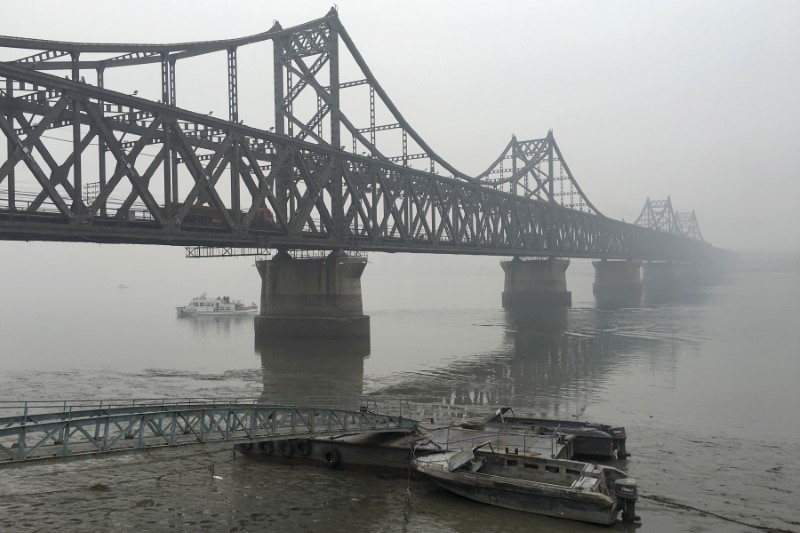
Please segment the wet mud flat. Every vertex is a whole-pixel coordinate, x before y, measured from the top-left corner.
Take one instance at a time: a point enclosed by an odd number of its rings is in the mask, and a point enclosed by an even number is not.
[[[389,485],[381,492],[379,482],[367,492],[359,488],[358,474],[349,474],[348,479],[342,480],[340,475],[321,468],[261,464],[235,456],[230,448],[216,447],[208,451],[164,450],[148,454],[144,452],[90,459],[42,462],[4,467],[0,489],[0,531],[142,531],[273,531],[338,530],[333,524],[352,523],[351,514],[368,524],[374,508],[390,498],[394,489]],[[365,524],[363,532],[372,529]],[[373,474],[368,478],[381,480]]]
[[[0,531],[366,531],[453,532],[590,532],[607,531],[728,533],[800,531],[800,404],[797,313],[800,291],[798,273],[746,275],[689,301],[657,303],[621,309],[595,308],[588,270],[582,300],[574,284],[574,308],[538,324],[518,323],[493,307],[440,311],[373,312],[372,353],[343,357],[335,372],[315,359],[273,354],[253,345],[250,329],[173,321],[171,302],[163,298],[159,306],[169,311],[168,323],[153,313],[154,296],[118,308],[130,310],[127,321],[140,324],[129,343],[118,338],[120,315],[103,311],[96,316],[58,311],[51,321],[83,336],[89,322],[98,342],[90,345],[27,329],[28,315],[15,312],[7,317],[6,352],[21,356],[8,358],[0,380],[1,399],[162,397],[166,395],[282,398],[371,394],[403,397],[471,410],[512,404],[520,415],[611,421],[626,426],[630,459],[617,466],[639,481],[641,526],[632,528],[617,523],[609,529],[475,504],[408,475],[299,465],[299,460],[275,465],[252,456],[233,459],[231,447],[192,447],[143,453],[0,467]],[[142,361],[141,332],[173,342]],[[465,294],[483,282],[477,277],[462,285]],[[406,494],[410,493],[413,508],[405,524]],[[59,339],[56,348],[35,341]]]
[[[598,531],[597,526],[533,515],[477,504],[446,492],[430,482],[398,471],[334,469],[289,462],[277,465],[259,457],[234,454],[231,448],[215,446],[110,455],[98,458],[48,461],[2,467],[0,474],[0,531],[307,531],[330,531],[509,532],[525,531],[566,532]],[[645,521],[640,531],[702,531],[706,532],[749,531],[753,529],[643,498],[638,509]],[[619,522],[607,531],[627,531],[631,528]]]

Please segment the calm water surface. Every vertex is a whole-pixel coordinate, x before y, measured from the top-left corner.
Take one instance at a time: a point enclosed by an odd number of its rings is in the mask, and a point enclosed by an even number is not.
[[[587,419],[626,425],[631,459],[618,465],[640,480],[642,526],[614,525],[611,530],[728,532],[765,530],[800,531],[800,312],[800,273],[751,272],[736,274],[711,286],[663,299],[604,308],[591,295],[592,269],[588,263],[574,263],[567,274],[574,305],[569,310],[513,316],[499,308],[502,275],[495,262],[493,271],[383,273],[378,258],[364,275],[365,309],[372,319],[371,344],[255,342],[250,319],[175,319],[174,308],[205,289],[190,271],[191,283],[145,283],[159,268],[151,264],[117,281],[105,270],[102,291],[90,272],[64,280],[55,265],[37,267],[36,297],[22,298],[0,310],[2,349],[1,399],[235,396],[294,401],[309,397],[370,395],[410,397],[428,404],[457,405],[475,413],[489,413],[495,406],[512,405],[518,414]],[[234,459],[229,449],[182,450],[0,468],[0,531],[75,530],[346,531],[600,531],[597,527],[483,506],[453,496],[424,481],[410,481],[404,476],[269,464],[254,459]],[[250,269],[246,282],[238,281],[236,298],[257,300],[259,282]],[[120,290],[115,283],[141,278],[142,282]],[[107,493],[88,490],[96,482],[111,486]],[[13,290],[15,281],[6,275],[0,289]],[[413,511],[403,512],[408,488]]]

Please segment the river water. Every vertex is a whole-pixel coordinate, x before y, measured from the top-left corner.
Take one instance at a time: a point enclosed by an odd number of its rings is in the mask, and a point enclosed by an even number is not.
[[[575,418],[625,425],[632,457],[616,465],[640,481],[642,525],[615,524],[610,530],[719,532],[769,530],[800,532],[800,272],[753,271],[731,274],[711,285],[658,298],[605,308],[592,297],[592,265],[574,261],[567,274],[574,303],[571,309],[512,315],[501,309],[502,274],[496,262],[454,258],[415,269],[413,260],[401,259],[402,268],[392,268],[392,257],[376,256],[363,274],[365,312],[371,316],[370,344],[254,342],[252,319],[176,319],[174,309],[204,289],[194,263],[170,283],[157,273],[172,268],[142,261],[122,271],[82,271],[76,263],[12,265],[7,260],[0,287],[6,295],[29,283],[28,297],[16,297],[0,310],[3,370],[0,379],[0,400],[87,398],[243,397],[296,401],[311,397],[372,395],[411,398],[429,405],[456,406],[472,413],[487,413],[497,406],[512,405],[518,415]],[[597,531],[598,527],[478,505],[400,473],[330,470],[320,467],[274,464],[233,455],[229,448],[187,449],[0,467],[0,531],[199,531],[416,531],[420,532]],[[243,300],[258,300],[258,282],[249,260],[203,265],[203,275],[219,267]],[[111,280],[128,281],[130,288],[118,288]]]

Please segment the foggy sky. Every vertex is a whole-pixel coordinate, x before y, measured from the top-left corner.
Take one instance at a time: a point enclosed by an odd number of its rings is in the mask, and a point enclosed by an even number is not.
[[[408,121],[434,149],[458,169],[473,174],[485,169],[514,133],[521,139],[543,137],[551,127],[572,171],[590,200],[607,216],[633,221],[647,198],[660,199],[670,195],[677,211],[695,209],[705,238],[714,245],[737,250],[800,250],[800,216],[795,206],[800,190],[800,61],[800,3],[735,1],[485,2],[442,1],[366,2],[339,0],[339,16],[373,72]],[[265,31],[278,19],[284,28],[326,15],[331,2],[223,2],[207,1],[147,2],[84,1],[71,5],[54,1],[4,1],[2,34],[59,40],[114,42],[179,42],[237,37]],[[190,68],[178,63],[178,106],[204,112],[216,108],[225,116],[225,58],[220,53],[218,73],[209,81],[185,77]],[[258,89],[240,89],[242,113],[254,127],[269,127],[261,103],[272,98]],[[271,66],[271,56],[239,52],[240,84]]]

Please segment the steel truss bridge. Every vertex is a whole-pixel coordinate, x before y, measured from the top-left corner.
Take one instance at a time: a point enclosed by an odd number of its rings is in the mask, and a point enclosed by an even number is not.
[[[404,416],[403,400],[380,406],[374,400],[361,403],[352,410],[324,407],[304,407],[264,404],[257,400],[233,399],[187,399],[167,402],[128,401],[94,402],[83,401],[57,402],[0,402],[0,409],[7,415],[0,418],[0,463],[201,444],[245,444],[364,433],[413,432],[418,424]],[[407,406],[405,416],[410,414]],[[9,410],[17,413],[8,415]]]
[[[172,44],[92,44],[0,37],[0,53],[24,53],[21,58],[0,63],[0,130],[6,141],[6,156],[0,159],[0,239],[160,244],[193,247],[319,249],[530,256],[689,260],[704,259],[713,249],[696,234],[660,222],[629,224],[603,216],[579,187],[551,131],[544,138],[522,141],[513,138],[493,163],[477,177],[464,174],[436,153],[404,118],[370,70],[333,9],[324,17],[285,30],[277,23],[265,33],[229,40]],[[208,72],[185,82],[187,91],[227,76],[227,119],[178,107],[178,74],[185,60],[212,54],[225,55],[227,69],[217,77]],[[274,125],[260,128],[244,123],[239,112],[239,49],[261,45],[273,48],[263,54],[269,66],[256,74],[266,76],[272,97],[258,101],[274,113]],[[147,95],[106,86],[105,74],[136,76],[139,84],[148,65],[161,89]]]

